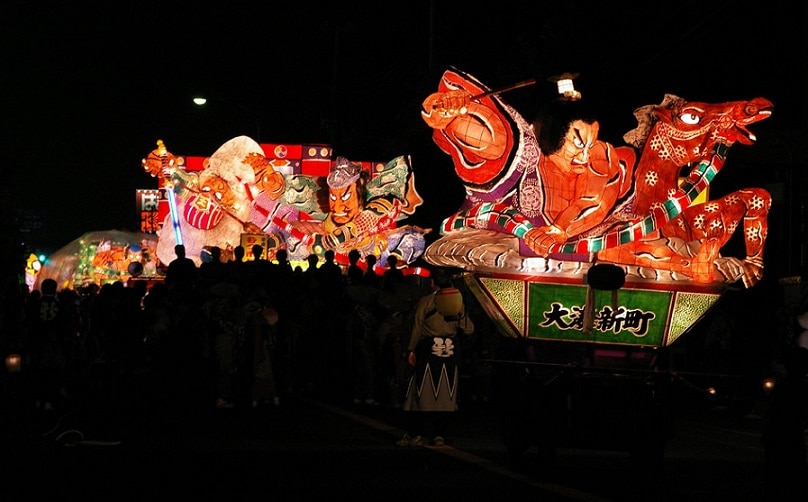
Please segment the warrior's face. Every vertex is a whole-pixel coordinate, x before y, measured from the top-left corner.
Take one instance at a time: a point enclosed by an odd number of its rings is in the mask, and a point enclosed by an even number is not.
[[[562,172],[566,173],[583,174],[588,168],[590,161],[590,150],[597,139],[599,131],[599,122],[587,123],[581,120],[574,120],[570,125],[561,148],[549,155],[547,159],[559,168]]]
[[[336,225],[343,225],[351,221],[359,213],[362,208],[358,191],[357,183],[355,182],[343,187],[337,188],[329,187],[329,205],[331,218]]]

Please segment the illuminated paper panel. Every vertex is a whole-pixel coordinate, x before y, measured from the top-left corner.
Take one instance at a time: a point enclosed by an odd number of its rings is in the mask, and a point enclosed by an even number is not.
[[[496,323],[503,333],[532,339],[618,345],[661,347],[670,345],[702,318],[721,296],[719,291],[681,291],[645,288],[641,285],[629,284],[619,290],[614,305],[611,291],[593,291],[595,314],[591,331],[584,330],[584,317],[587,294],[587,286],[561,281],[556,282],[546,281],[537,282],[516,279],[478,276],[467,274],[466,282],[488,316]]]

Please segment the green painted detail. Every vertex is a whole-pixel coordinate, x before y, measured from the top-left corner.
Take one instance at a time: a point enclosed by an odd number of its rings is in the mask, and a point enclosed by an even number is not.
[[[525,327],[525,308],[524,304],[525,292],[525,282],[514,280],[487,278],[481,278],[480,280],[494,300],[500,311],[510,320],[520,333],[524,333]]]
[[[673,306],[673,314],[671,317],[671,324],[668,335],[667,346],[672,343],[705,315],[708,310],[719,300],[720,294],[690,293],[680,292],[676,294]]]
[[[585,333],[583,324],[587,290],[586,286],[560,285],[534,283],[529,285],[527,337],[531,338],[648,346],[662,346],[665,342],[672,292],[631,289],[618,290],[616,308],[612,307],[612,291],[593,291],[597,310],[591,332]]]

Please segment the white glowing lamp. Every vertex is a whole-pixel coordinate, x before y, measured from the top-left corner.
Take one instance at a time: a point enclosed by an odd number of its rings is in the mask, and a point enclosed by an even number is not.
[[[577,77],[578,73],[564,73],[564,74],[557,76],[551,78],[551,81],[555,81],[558,89],[558,93],[571,100],[577,100],[581,98],[581,93],[575,90],[573,79]]]
[[[572,79],[566,78],[558,80],[557,85],[559,94],[563,94],[565,95],[571,92],[575,92],[574,85]]]

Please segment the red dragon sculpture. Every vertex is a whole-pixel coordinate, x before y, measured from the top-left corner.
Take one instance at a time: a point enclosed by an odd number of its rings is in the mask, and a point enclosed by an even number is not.
[[[771,195],[763,188],[747,188],[733,192],[718,199],[695,205],[690,204],[718,172],[723,164],[726,148],[736,142],[750,146],[756,138],[746,127],[771,116],[772,103],[764,98],[714,104],[688,101],[668,94],[660,105],[643,107],[635,112],[641,126],[623,136],[626,141],[643,149],[635,172],[636,196],[628,208],[644,222],[643,214],[662,215],[661,223],[656,230],[635,241],[596,252],[598,260],[621,264],[631,264],[682,273],[697,282],[733,279],[739,269],[745,286],[750,287],[762,278],[763,254],[768,228],[767,219],[771,204]],[[747,257],[720,259],[719,252],[742,223]],[[682,187],[678,185],[680,167],[694,165]],[[668,210],[671,205],[668,201],[678,203],[678,209]]]

